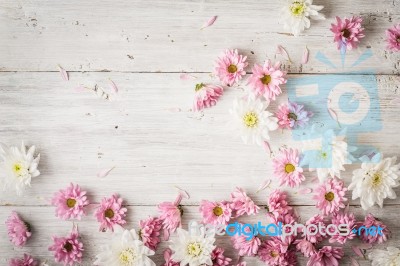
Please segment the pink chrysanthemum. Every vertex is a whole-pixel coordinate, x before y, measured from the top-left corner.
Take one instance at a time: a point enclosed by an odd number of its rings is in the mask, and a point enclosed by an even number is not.
[[[243,70],[248,64],[246,61],[247,57],[240,55],[236,49],[234,50],[226,50],[217,60],[217,64],[215,70],[216,75],[218,76],[221,82],[225,85],[231,86],[235,83],[242,79],[242,77],[247,73]]]
[[[339,261],[344,255],[344,253],[341,247],[340,247],[325,246],[320,249],[316,253],[311,256],[307,264],[307,266],[337,266],[339,265]]]
[[[297,218],[293,210],[290,210],[285,213],[267,213],[267,218],[269,218],[270,223],[277,225],[281,222],[282,226],[291,224],[290,225],[294,226],[294,225],[297,220]],[[280,238],[282,242],[286,243],[288,246],[294,241],[296,237],[295,236],[291,231],[292,229],[288,227],[285,232],[287,233],[285,234],[287,235],[283,234],[278,238]]]
[[[177,227],[181,226],[181,219],[183,214],[183,210],[181,205],[180,204],[183,195],[179,194],[176,199],[175,202],[164,202],[158,205],[158,210],[160,214],[159,219],[162,221],[163,233],[164,240],[168,240],[171,233],[175,232],[177,228]]]
[[[385,31],[386,36],[386,40],[387,44],[386,48],[389,50],[396,52],[400,51],[400,23],[396,24],[398,25],[394,25],[390,28]]]
[[[162,221],[157,218],[151,217],[148,218],[140,221],[139,224],[140,227],[139,232],[139,236],[142,241],[144,244],[146,246],[152,250],[154,251],[158,248],[157,247],[161,240],[160,239],[161,232],[162,226]]]
[[[312,117],[313,113],[304,109],[304,106],[289,101],[288,103],[281,104],[279,107],[278,111],[276,112],[276,116],[278,119],[278,124],[281,129],[291,129],[299,127],[303,127],[306,126],[309,121],[310,117]]]
[[[341,225],[345,224],[350,231],[351,232],[347,235],[340,235],[339,229],[336,234],[332,235],[329,241],[331,243],[337,242],[341,244],[345,244],[348,239],[352,239],[356,237],[356,235],[353,231],[356,227],[356,220],[353,213],[345,212],[339,212],[333,215],[331,224],[334,224],[338,229],[339,225]],[[331,231],[331,233],[336,233],[332,231]]]
[[[168,248],[164,250],[164,255],[165,263],[161,266],[180,266],[180,263],[178,262],[173,261],[171,257],[172,257],[172,251]]]
[[[211,254],[212,266],[225,266],[229,265],[232,260],[233,259],[224,256],[224,249],[219,247],[216,247]]]
[[[295,187],[300,186],[301,182],[305,180],[305,177],[303,173],[303,169],[299,165],[300,158],[299,157],[299,153],[297,149],[283,149],[276,158],[273,159],[274,175],[280,179],[280,185],[284,184],[291,187]]]
[[[326,233],[325,232],[325,236],[318,230],[314,230],[313,228],[315,227],[310,227],[310,231],[313,233],[317,232],[316,233],[315,235],[309,234],[307,233],[305,236],[308,241],[314,244],[316,244],[320,242],[326,237]],[[307,226],[314,225],[318,228],[321,227],[318,225],[322,225],[325,226],[324,217],[318,214],[319,215],[315,215],[308,220],[305,225]]]
[[[25,253],[23,258],[14,258],[9,261],[9,266],[38,266],[38,261],[31,256]]]
[[[114,194],[109,198],[103,198],[100,204],[95,213],[98,222],[100,222],[100,231],[105,231],[108,229],[114,231],[114,225],[124,225],[126,222],[125,218],[126,216],[127,208],[122,207],[123,199]]]
[[[63,190],[61,190],[55,193],[51,203],[56,207],[56,216],[61,218],[65,220],[70,219],[76,219],[80,220],[84,212],[84,207],[88,205],[89,203],[86,195],[86,191],[81,190],[79,186],[71,183],[70,186]]]
[[[234,192],[231,193],[231,207],[232,209],[235,213],[235,217],[238,217],[244,215],[244,214],[249,215],[253,215],[258,213],[260,209],[254,202],[246,193],[242,188],[237,187]]]
[[[276,214],[276,215],[283,214],[287,213],[293,209],[289,206],[287,200],[286,202],[286,197],[287,197],[286,193],[277,189],[272,192],[268,198],[266,209],[267,207],[269,213]]]
[[[302,253],[305,257],[309,257],[314,254],[316,253],[316,249],[313,243],[310,242],[305,239],[307,238],[302,238],[304,239],[299,239],[295,240],[294,244],[296,245],[296,249]]]
[[[75,227],[68,237],[61,237],[53,236],[53,240],[54,242],[52,246],[50,246],[48,250],[54,252],[55,261],[61,263],[65,265],[73,265],[76,263],[81,263],[84,249],[83,248],[83,243],[79,241],[79,233]]]
[[[345,207],[344,201],[345,203],[348,199],[344,197],[347,190],[344,186],[344,182],[336,178],[329,178],[325,183],[320,185],[316,190],[316,195],[312,198],[317,201],[316,207],[322,211],[324,215],[333,214],[337,213],[340,209]]]
[[[263,242],[259,249],[258,255],[260,259],[268,265],[275,266],[280,266],[282,265],[287,266],[292,265],[296,265],[296,258],[294,255],[294,262],[293,259],[293,254],[288,254],[292,252],[288,250],[289,246],[285,243],[278,237],[271,237],[271,239]]]
[[[240,234],[235,234],[231,239],[233,243],[233,247],[238,251],[239,256],[254,256],[256,255],[261,244],[261,240],[256,236],[254,236],[250,239],[247,238],[249,237],[243,234],[239,235]],[[250,233],[251,231],[250,227],[245,227],[244,230],[246,233]],[[240,223],[241,227],[244,225]]]
[[[7,231],[10,241],[16,246],[20,247],[24,246],[27,241],[31,236],[32,235],[31,230],[29,223],[26,222],[21,219],[15,211],[13,211],[6,221]]]
[[[340,17],[336,17],[336,24],[331,24],[331,30],[334,34],[334,40],[337,44],[337,47],[339,50],[343,48],[350,50],[357,47],[361,39],[365,37],[364,33],[364,29],[361,24],[363,20],[358,16],[354,16],[349,19],[345,18],[343,21]]]
[[[199,207],[201,215],[202,215],[203,219],[203,223],[207,224],[220,225],[220,224],[227,225],[227,224],[231,218],[232,214],[232,210],[230,206],[230,203],[225,201],[219,202],[211,202],[207,200],[202,200]]]
[[[201,83],[197,84],[196,83],[195,91],[195,95],[193,105],[193,110],[195,111],[199,111],[205,108],[208,108],[213,106],[216,105],[216,104],[220,97],[223,93],[223,87],[216,85],[208,85]]]
[[[363,226],[366,228],[368,233],[368,228],[374,227],[378,228],[382,228],[380,232],[383,234],[378,234],[377,232],[374,236],[374,234],[366,233],[366,229],[362,229],[360,230],[360,234],[359,236],[363,242],[371,244],[378,243],[382,243],[386,241],[390,235],[391,233],[387,226],[381,221],[373,216],[373,215],[369,213],[365,218],[366,219],[362,222],[358,222],[357,225],[357,230],[359,230],[359,228]]]
[[[249,78],[248,84],[250,85],[252,90],[256,96],[264,96],[265,99],[270,100],[275,100],[277,95],[281,95],[282,91],[280,87],[281,85],[286,83],[285,74],[280,68],[280,62],[276,62],[273,66],[270,60],[266,60],[263,66],[256,64],[254,65],[252,70],[253,74]]]

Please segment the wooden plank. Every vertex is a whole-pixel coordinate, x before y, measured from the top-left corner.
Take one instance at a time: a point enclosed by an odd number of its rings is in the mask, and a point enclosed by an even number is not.
[[[285,69],[292,73],[327,73],[360,70],[379,67],[376,72],[388,74],[399,74],[399,53],[392,54],[385,51],[384,31],[400,20],[400,0],[380,2],[378,6],[374,1],[355,0],[350,3],[345,0],[339,0],[332,3],[320,0],[314,3],[327,5],[323,11],[327,18],[325,21],[312,21],[312,27],[299,37],[288,36],[283,29],[279,13],[282,7],[279,1],[262,2],[255,0],[243,1],[235,0],[227,2],[222,0],[214,1],[140,1],[122,0],[117,2],[109,0],[96,4],[91,1],[41,1],[40,5],[34,1],[3,0],[0,5],[0,34],[2,41],[0,45],[0,71],[55,71],[58,64],[71,71],[170,72],[212,72],[215,59],[226,48],[236,48],[249,57],[250,65],[255,62],[262,63],[266,57],[273,58],[277,45],[281,44],[289,51],[293,64],[285,63]],[[361,15],[365,22],[366,38],[361,42],[360,49],[347,53],[346,69],[342,69],[340,55],[333,41],[333,36],[329,29],[336,15],[344,16]],[[374,56],[356,68],[349,67],[368,47],[372,50]],[[322,52],[336,65],[337,69],[330,68],[315,59],[316,52]],[[311,61],[303,66],[300,62],[305,45],[311,50]],[[218,14],[218,19],[212,27],[203,30],[199,29],[207,19]]]

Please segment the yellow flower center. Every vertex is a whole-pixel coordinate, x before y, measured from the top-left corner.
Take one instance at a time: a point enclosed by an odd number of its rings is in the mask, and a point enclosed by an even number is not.
[[[325,200],[329,201],[329,202],[333,201],[334,197],[335,197],[333,192],[329,192],[325,194]]]
[[[276,251],[271,251],[270,254],[270,256],[274,258],[278,256],[280,254]]]
[[[379,186],[382,182],[382,177],[380,173],[375,173],[372,178],[372,186],[377,187],[375,186]]]
[[[300,1],[294,1],[290,7],[290,10],[293,16],[299,17],[303,15],[306,7],[304,3]]]
[[[107,209],[104,213],[104,215],[105,217],[110,219],[114,217],[114,211],[111,209]]]
[[[348,38],[350,37],[351,33],[348,29],[343,29],[342,32],[342,36],[347,39]]]
[[[217,216],[221,216],[223,213],[223,209],[219,206],[218,206],[214,208],[213,211],[214,215]]]
[[[258,122],[258,117],[256,113],[252,112],[249,112],[245,114],[243,118],[244,123],[247,127],[252,128],[256,127]]]
[[[21,176],[26,174],[27,172],[27,170],[21,162],[16,162],[12,167],[12,169],[15,175],[17,176]]]
[[[205,85],[202,83],[198,83],[197,85],[196,83],[195,90],[196,92],[203,88]]]
[[[322,159],[327,159],[328,157],[328,153],[323,151],[321,151],[320,156]]]
[[[70,198],[68,199],[67,199],[66,203],[69,208],[73,208],[75,205],[76,204],[76,200],[71,198]]]
[[[261,82],[265,85],[268,85],[271,81],[271,76],[269,75],[264,75],[261,79],[260,77]]]
[[[287,116],[289,119],[297,121],[297,115],[294,113],[289,113]]]
[[[295,166],[292,164],[289,163],[285,165],[285,171],[286,173],[290,173],[294,171],[295,171]]]
[[[126,248],[120,253],[119,257],[119,261],[121,265],[125,266],[129,266],[134,265],[134,264],[136,257],[136,253],[134,249],[130,248]]]
[[[67,242],[66,242],[63,247],[68,253],[72,251],[73,247],[71,243]]]
[[[232,74],[237,72],[237,66],[232,64],[228,66],[227,71]]]
[[[197,257],[201,255],[203,251],[201,246],[200,243],[196,242],[190,242],[187,247],[187,251],[188,255],[189,255],[193,257]]]

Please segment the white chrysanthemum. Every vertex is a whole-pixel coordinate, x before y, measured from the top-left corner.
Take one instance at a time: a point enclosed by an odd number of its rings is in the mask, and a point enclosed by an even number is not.
[[[35,146],[30,147],[28,151],[26,151],[26,148],[23,142],[20,150],[16,147],[8,147],[5,145],[0,145],[0,156],[1,160],[0,165],[0,179],[4,190],[15,190],[18,195],[22,194],[26,187],[31,185],[31,179],[40,175],[39,169],[37,169],[39,162],[40,158],[40,154],[34,157],[35,150]]]
[[[387,250],[382,250],[376,249],[369,253],[368,258],[372,261],[371,265],[374,266],[396,266],[400,265],[400,251],[398,248],[392,247],[387,247]]]
[[[312,5],[312,0],[285,0],[287,1],[285,5],[282,10],[281,15],[284,21],[284,26],[285,30],[290,30],[296,37],[305,29],[310,27],[310,18],[316,20],[324,20],[325,16],[317,12],[322,10],[323,6]]]
[[[255,99],[252,95],[246,98],[248,99],[235,99],[233,103],[233,107],[230,111],[234,116],[236,126],[239,128],[241,134],[242,140],[246,143],[256,143],[260,145],[266,140],[270,139],[269,135],[269,131],[277,130],[278,126],[277,121],[279,120],[271,113],[265,110],[269,106],[269,102],[264,102],[259,99]]]
[[[213,233],[209,234],[209,233],[206,234],[203,228],[189,232],[178,227],[177,232],[177,238],[173,240],[170,247],[173,252],[172,259],[173,261],[180,262],[180,265],[198,266],[201,265],[212,265],[211,255],[216,246],[213,245],[215,241],[215,236]]]
[[[360,202],[363,209],[366,210],[371,207],[376,203],[382,208],[384,198],[396,199],[396,194],[392,188],[399,186],[398,180],[400,172],[400,164],[395,164],[397,159],[395,156],[391,158],[382,159],[379,163],[362,163],[361,169],[354,170],[351,184],[349,186],[349,190],[353,190],[352,195],[352,200],[360,198]]]
[[[154,251],[151,250],[143,244],[143,242],[139,240],[139,238],[134,229],[130,230],[124,230],[121,226],[117,226],[112,238],[108,244],[102,247],[102,250],[100,254],[96,255],[96,260],[93,265],[104,266],[154,266],[156,265],[148,256],[154,255]]]

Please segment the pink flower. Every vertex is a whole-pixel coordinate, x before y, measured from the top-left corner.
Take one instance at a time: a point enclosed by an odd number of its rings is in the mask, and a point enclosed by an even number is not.
[[[324,246],[320,249],[316,253],[312,255],[307,264],[307,266],[336,266],[340,265],[338,261],[344,256],[344,253],[341,247]]]
[[[278,119],[278,124],[281,129],[291,129],[299,127],[304,127],[309,121],[310,117],[312,117],[313,113],[305,110],[303,105],[299,105],[293,102],[288,101],[290,102],[282,104],[279,107],[278,111],[276,112],[276,116]]]
[[[146,246],[152,250],[154,251],[158,248],[157,247],[161,240],[160,241],[160,237],[162,226],[162,221],[157,218],[151,217],[148,218],[140,221],[139,224],[140,228],[139,233],[140,238],[144,244]]]
[[[100,231],[105,231],[108,229],[114,231],[114,225],[123,225],[127,222],[125,220],[127,209],[122,206],[123,199],[114,194],[109,198],[103,198],[100,204],[95,213],[98,222],[100,222]]]
[[[250,240],[249,238],[250,237],[243,234],[239,235],[240,234],[234,234],[231,239],[233,243],[233,247],[238,251],[239,256],[254,256],[257,254],[259,247],[261,245],[261,241],[257,236],[253,236]],[[246,233],[250,233],[251,231],[250,227],[245,227],[244,230]],[[244,225],[242,224],[237,224],[242,227]]]
[[[32,235],[30,225],[22,220],[20,218],[17,213],[13,211],[6,221],[7,230],[10,241],[16,246],[20,247],[24,246],[26,242],[31,236]]]
[[[313,229],[316,227],[310,227],[310,232],[311,230],[314,234],[315,232],[316,231],[318,232],[315,235],[307,234],[305,236],[308,241],[314,244],[316,244],[320,242],[326,237],[326,232],[324,232],[325,235],[321,234],[321,231],[317,230],[315,230]],[[318,229],[321,225],[325,226],[324,217],[318,214],[319,215],[315,215],[308,220],[305,225],[307,226],[311,225],[315,225]]]
[[[292,209],[288,204],[287,200],[286,202],[286,197],[287,197],[286,193],[276,189],[270,195],[267,201],[267,206],[268,212],[278,215],[280,214],[284,214],[290,212]]]
[[[361,24],[363,20],[358,16],[354,16],[349,19],[346,18],[343,20],[337,16],[336,19],[337,24],[331,24],[331,30],[334,34],[334,40],[337,44],[338,49],[346,48],[347,50],[351,50],[357,47],[361,39],[365,37],[364,33],[364,29]]]
[[[347,225],[347,227],[350,231],[348,235],[340,235],[340,230],[335,230],[336,232],[333,231],[333,229],[329,232],[334,233],[331,237],[329,241],[331,243],[337,242],[341,244],[345,244],[348,239],[352,239],[356,237],[356,233],[352,230],[356,228],[356,220],[353,213],[345,212],[339,212],[333,215],[331,224],[334,224],[338,228],[339,225],[343,224]]]
[[[229,265],[232,260],[232,259],[229,258],[224,256],[223,253],[224,253],[224,249],[219,247],[216,247],[211,254],[212,266],[224,266]]]
[[[295,221],[296,223],[297,218],[292,209],[285,213],[267,213],[267,217],[269,218],[271,223],[277,225],[281,222],[282,226],[287,225],[292,225],[294,229],[294,227]],[[286,235],[282,234],[280,237],[281,241],[285,243],[289,246],[295,239],[295,236],[291,230],[293,230],[289,227],[287,227],[285,231]]]
[[[182,225],[181,224],[181,218],[183,214],[183,210],[181,205],[180,204],[183,195],[179,194],[176,199],[175,202],[164,202],[158,205],[158,210],[160,214],[159,219],[162,221],[163,231],[164,240],[168,240],[171,233],[175,232],[177,227]]]
[[[306,238],[302,238],[304,239],[299,239],[295,240],[294,244],[296,245],[296,249],[302,253],[305,257],[309,257],[315,253],[316,251],[314,244],[306,240]]]
[[[294,149],[285,149],[280,151],[279,155],[273,159],[274,175],[280,179],[280,185],[284,184],[292,187],[296,187],[300,185],[303,180],[304,182],[305,178],[303,173],[303,169],[299,165],[299,160],[300,162],[299,154],[298,150]]]
[[[283,242],[280,238],[276,237],[271,237],[271,239],[263,242],[259,249],[258,255],[260,259],[268,265],[272,266],[291,265],[297,265],[297,261],[294,254],[288,250],[289,245]]]
[[[215,70],[216,75],[218,76],[221,82],[225,85],[231,86],[235,83],[242,79],[242,77],[247,73],[243,70],[248,64],[246,61],[247,57],[245,56],[239,55],[237,49],[233,50],[226,50],[217,60],[217,64]]]
[[[270,60],[266,60],[263,66],[255,64],[252,70],[253,74],[250,77],[248,83],[251,87],[252,90],[256,96],[264,96],[268,100],[275,100],[277,96],[281,94],[282,92],[280,85],[285,84],[286,80],[284,76],[285,74],[280,68],[280,62],[275,63],[275,65],[272,65]]]
[[[168,248],[164,250],[164,255],[165,263],[161,266],[180,266],[180,263],[178,262],[173,261],[171,257],[172,257],[172,251]]]
[[[38,265],[38,261],[30,256],[31,255],[25,254],[24,253],[24,257],[22,259],[18,258],[14,258],[9,261],[9,266],[36,266]]]
[[[193,104],[193,110],[195,111],[199,111],[205,108],[208,108],[213,106],[216,105],[216,104],[220,97],[223,93],[223,89],[221,86],[215,85],[206,85],[202,83],[198,83],[200,84],[196,84],[195,92],[195,96]]]
[[[61,218],[65,220],[70,219],[76,219],[80,220],[84,212],[83,208],[89,204],[89,202],[86,195],[86,191],[82,191],[80,187],[71,183],[70,186],[63,190],[61,190],[55,193],[51,203],[56,207],[56,216]]]
[[[384,242],[387,240],[391,233],[390,231],[384,223],[369,213],[365,218],[366,219],[362,222],[358,222],[357,224],[357,228],[360,232],[359,236],[363,242],[371,244],[375,243],[379,243],[379,244]],[[377,228],[382,228],[381,231],[382,235],[381,235],[376,232],[376,234],[367,233],[369,228],[373,227],[373,226]],[[368,229],[361,229],[359,228],[363,226]]]
[[[254,202],[246,193],[242,188],[237,187],[234,192],[231,193],[231,206],[232,210],[236,213],[235,217],[238,217],[244,215],[244,214],[249,215],[253,215],[258,213],[260,209]]]
[[[203,223],[208,224],[218,225],[220,224],[227,225],[227,224],[231,218],[232,214],[232,210],[230,206],[230,203],[225,201],[219,202],[211,202],[207,200],[202,200],[200,204],[200,212],[203,218]]]
[[[394,25],[390,28],[385,31],[386,36],[387,48],[388,49],[395,52],[400,51],[400,23],[396,24],[398,25]]]
[[[53,240],[54,242],[52,246],[50,246],[48,250],[54,252],[55,261],[61,263],[65,265],[73,265],[76,263],[81,263],[84,249],[83,248],[83,244],[79,240],[79,233],[75,227],[68,237],[61,237],[53,236]]]
[[[347,190],[344,186],[344,182],[340,180],[335,177],[335,178],[328,179],[325,183],[320,185],[316,190],[316,194],[313,199],[317,200],[316,207],[321,210],[322,210],[324,215],[333,214],[337,213],[340,209],[345,207],[344,201],[345,203],[348,199],[344,197]]]

